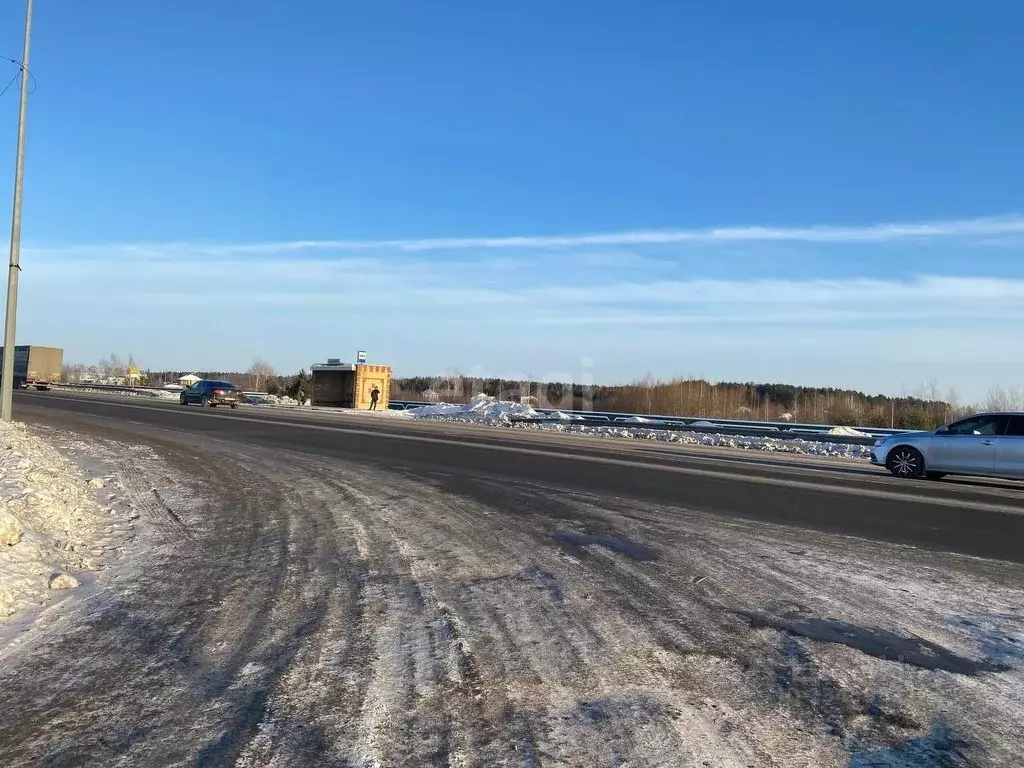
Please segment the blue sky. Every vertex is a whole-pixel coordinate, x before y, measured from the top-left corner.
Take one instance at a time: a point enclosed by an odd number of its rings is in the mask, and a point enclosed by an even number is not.
[[[887,2],[547,3],[302,2],[77,3],[49,1],[36,6],[29,115],[19,342],[64,346],[67,358],[88,362],[114,351],[156,368],[244,368],[259,354],[284,371],[363,349],[401,374],[462,373],[624,381],[646,375],[782,381],[898,392],[933,378],[970,399],[1024,378],[1020,341],[1024,327],[1024,106],[1016,96],[1024,71],[1016,33],[1024,21],[1020,3]],[[18,92],[13,86],[0,99],[0,181],[12,178]],[[0,9],[0,54],[20,59],[21,2]]]

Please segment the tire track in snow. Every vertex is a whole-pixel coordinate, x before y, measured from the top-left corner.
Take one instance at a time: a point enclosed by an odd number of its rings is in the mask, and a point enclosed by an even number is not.
[[[1015,567],[749,522],[731,523],[692,510],[603,498],[560,488],[454,476],[431,478],[208,439],[199,450],[182,435],[147,436],[159,452],[134,454],[121,479],[144,507],[148,545],[85,611],[69,609],[67,627],[47,645],[23,649],[0,684],[0,707],[14,715],[0,721],[5,766],[52,762],[133,766],[158,760],[260,766],[470,766],[591,765],[842,766],[887,759],[926,742],[937,750],[962,749],[970,765],[993,766],[1024,762],[1014,729],[1024,714],[1023,662],[1012,641],[1024,635],[1024,579]],[[966,659],[1000,658],[1007,672],[960,675],[870,656],[862,635],[826,642],[747,621],[747,614],[782,620],[792,611],[816,621],[922,639]],[[153,487],[191,536],[157,502]]]

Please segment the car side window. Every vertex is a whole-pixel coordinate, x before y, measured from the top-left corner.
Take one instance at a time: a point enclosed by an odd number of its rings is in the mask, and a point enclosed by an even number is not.
[[[947,434],[954,435],[1004,435],[1009,418],[1004,415],[985,415],[969,418],[953,424],[947,430]]]
[[[1024,415],[1013,415],[1010,418],[1006,433],[1007,436],[1024,437]]]

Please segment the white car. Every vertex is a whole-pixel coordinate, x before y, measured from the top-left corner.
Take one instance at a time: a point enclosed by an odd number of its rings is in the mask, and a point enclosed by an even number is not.
[[[1016,412],[978,414],[935,430],[891,435],[877,441],[871,449],[871,463],[885,467],[896,477],[939,479],[950,474],[1016,479],[1024,479],[1024,413]]]

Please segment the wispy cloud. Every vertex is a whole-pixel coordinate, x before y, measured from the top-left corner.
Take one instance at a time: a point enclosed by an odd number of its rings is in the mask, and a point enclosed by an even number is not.
[[[448,238],[409,240],[304,240],[257,243],[62,244],[24,248],[20,335],[28,341],[63,344],[70,359],[91,359],[118,349],[144,354],[150,364],[208,368],[246,367],[254,355],[266,356],[288,371],[350,345],[371,348],[405,372],[434,372],[455,366],[503,372],[522,365],[553,370],[569,358],[605,360],[601,379],[627,378],[649,369],[662,376],[685,373],[841,384],[884,388],[899,380],[951,375],[948,360],[979,362],[956,367],[956,386],[967,387],[976,379],[1011,380],[1024,374],[1024,366],[1005,352],[1024,329],[1024,261],[1008,248],[1024,240],[1024,216],[931,222],[790,228],[742,227],[627,232],[550,237]],[[181,332],[180,320],[209,311],[233,320],[209,341]]]
[[[985,240],[1024,234],[1024,214],[999,217],[901,223],[881,223],[857,226],[831,226],[787,227],[745,226],[712,228],[645,230],[550,236],[462,237],[413,239],[352,240],[345,239],[301,240],[249,243],[184,242],[162,243],[115,243],[80,245],[38,245],[26,248],[29,253],[43,257],[79,256],[86,258],[126,257],[157,260],[191,257],[222,258],[323,251],[329,252],[393,251],[406,252],[517,249],[562,249],[586,247],[626,247],[650,245],[734,243],[813,243],[826,244],[883,243],[920,240],[954,239]]]
[[[234,274],[234,267],[206,271],[200,281],[166,274],[159,280],[146,277],[146,270],[96,277],[83,283],[81,273],[63,273],[47,282],[61,295],[82,288],[82,301],[90,301],[101,280],[129,306],[198,307],[226,306],[292,308],[299,310],[345,310],[374,307],[411,316],[447,308],[485,310],[493,317],[550,319],[577,325],[592,322],[704,322],[728,318],[801,324],[813,317],[825,322],[877,323],[884,318],[928,318],[961,316],[1019,319],[1024,311],[1024,278],[921,276],[906,280],[853,279],[843,280],[653,280],[647,283],[614,281],[575,285],[529,284],[516,279],[494,280],[486,273],[465,276],[443,270],[424,275],[394,271],[365,275],[334,273],[311,275],[303,269],[290,274],[264,272]]]

